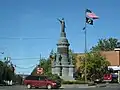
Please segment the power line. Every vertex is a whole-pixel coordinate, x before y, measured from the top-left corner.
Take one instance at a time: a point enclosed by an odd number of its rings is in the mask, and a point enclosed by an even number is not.
[[[33,59],[39,61],[40,61],[40,58],[14,58],[10,59],[13,61],[20,60],[29,60]],[[3,60],[3,58],[0,58],[0,60]]]
[[[33,65],[29,67],[22,67],[15,65],[13,65],[17,68],[22,69],[29,69],[37,66],[37,64],[36,64],[34,65]]]
[[[12,39],[16,40],[15,39],[23,40],[36,39],[50,39],[52,38],[48,38],[36,37],[0,37],[0,39],[9,39],[14,40]]]
[[[41,58],[13,58],[10,60],[24,60],[31,59],[35,59],[39,60]]]

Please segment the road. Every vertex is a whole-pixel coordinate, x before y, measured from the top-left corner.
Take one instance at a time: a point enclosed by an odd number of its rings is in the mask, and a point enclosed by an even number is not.
[[[83,86],[75,87],[74,85],[73,86],[71,85],[70,87],[69,86],[66,87],[64,86],[64,88],[58,89],[58,90],[120,90],[120,85],[117,85],[117,84],[112,84],[112,85],[110,84],[105,87],[105,85],[99,85],[97,87],[88,87],[88,86],[84,86],[84,87]],[[18,84],[17,86],[0,86],[0,90],[29,90],[25,86],[19,86]],[[30,90],[47,90],[47,89],[30,89]],[[56,90],[57,90],[57,89]]]

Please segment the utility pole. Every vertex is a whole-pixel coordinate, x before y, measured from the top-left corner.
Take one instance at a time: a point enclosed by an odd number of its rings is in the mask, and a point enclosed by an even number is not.
[[[41,55],[40,53],[40,56],[39,65],[41,60]]]
[[[118,58],[119,56],[118,61],[118,66],[120,69],[120,41],[119,43],[118,41],[117,46],[114,50],[118,53]],[[118,68],[118,82],[120,85],[120,70]]]
[[[118,72],[118,82],[120,85],[120,69]],[[119,69],[120,67],[120,49],[119,51]]]

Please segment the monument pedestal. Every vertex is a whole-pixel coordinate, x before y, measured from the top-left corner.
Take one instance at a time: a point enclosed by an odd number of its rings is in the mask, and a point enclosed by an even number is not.
[[[62,65],[63,69],[62,70],[62,74],[61,78],[65,80],[66,81],[72,81],[76,79],[73,78],[74,66],[75,65]]]
[[[56,67],[52,66],[52,74],[53,74],[57,73],[55,72],[55,68]]]
[[[60,65],[54,65],[56,66],[52,67],[52,74],[58,74],[56,75],[60,76]]]
[[[65,80],[66,81],[73,81],[74,80],[73,75],[74,69],[74,65],[54,65],[56,66],[52,67],[52,74],[57,74],[58,75],[62,78],[61,79]],[[60,75],[60,71],[62,71],[62,75],[61,77]],[[60,70],[61,68],[62,66],[62,70],[61,70]]]
[[[59,77],[65,81],[74,81],[75,79],[71,76],[61,76]]]

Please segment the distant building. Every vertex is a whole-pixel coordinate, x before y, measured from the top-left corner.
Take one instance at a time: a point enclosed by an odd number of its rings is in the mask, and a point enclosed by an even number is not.
[[[100,52],[102,56],[106,58],[106,60],[110,62],[111,66],[107,67],[109,68],[112,68],[114,70],[118,70],[119,69],[118,65],[119,67],[119,53],[115,51],[102,51]],[[76,55],[76,66],[75,64],[76,68],[77,70],[80,66],[80,64],[83,59],[81,58],[86,54],[82,53],[75,53]]]
[[[107,61],[108,60],[110,62],[111,66],[118,66],[119,64],[119,53],[115,51],[103,51],[102,50],[101,55],[105,57]]]
[[[108,69],[112,69],[116,71],[119,70],[120,70],[120,68],[119,61],[120,63],[119,59],[119,55],[120,57],[119,52],[113,51],[107,51],[105,52],[106,51],[102,52],[101,51],[101,55],[105,57],[110,63],[112,65],[108,66]]]

